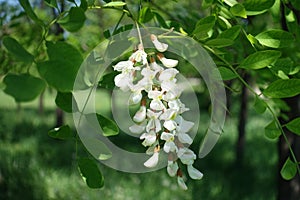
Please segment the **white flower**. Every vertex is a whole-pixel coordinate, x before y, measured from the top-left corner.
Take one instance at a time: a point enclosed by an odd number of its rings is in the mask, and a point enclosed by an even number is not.
[[[162,96],[163,95],[162,91],[152,90],[148,92],[148,96],[150,99],[154,99],[150,102],[150,107],[151,109],[159,111],[164,110],[166,109],[165,105],[161,102]]]
[[[154,154],[144,163],[144,167],[145,166],[149,168],[152,168],[156,166],[158,162],[159,158],[159,152],[154,152]]]
[[[140,124],[135,124],[129,127],[129,129],[132,133],[136,134],[140,134],[145,130],[146,122],[145,120],[144,123],[143,123],[139,125]]]
[[[165,110],[163,114],[161,114],[159,118],[162,120],[167,120],[176,119],[174,118],[178,115],[177,114],[176,110],[172,109],[168,109],[166,110]]]
[[[134,63],[132,61],[128,60],[129,61],[121,61],[119,62],[114,66],[113,67],[115,71],[121,71],[125,70],[134,69],[134,65],[133,67]]]
[[[172,68],[176,66],[177,66],[178,62],[178,60],[170,59],[164,57],[163,54],[158,54],[157,56],[164,66],[168,68]]]
[[[150,63],[150,66],[152,70],[157,71],[159,72],[164,70],[164,68],[158,64],[154,61]]]
[[[189,108],[187,108],[186,109],[185,104],[182,103],[180,99],[178,99],[175,95],[175,98],[174,99],[170,99],[168,103],[169,108],[175,109],[179,114],[181,114],[189,110]]]
[[[140,103],[140,102],[142,98],[142,94],[139,90],[138,92],[134,92],[130,95],[129,100],[129,105],[134,105]]]
[[[166,153],[173,152],[177,151],[178,149],[174,142],[173,143],[174,139],[174,134],[165,132],[164,131],[161,135],[160,139],[161,137],[161,139],[166,141],[163,148]]]
[[[158,119],[162,112],[161,111],[159,112],[153,112],[152,110],[148,109],[147,111],[147,115],[148,119],[149,119],[146,127],[146,131],[149,132],[151,130],[155,130],[156,133],[160,131],[161,129],[161,124],[159,119]]]
[[[179,132],[177,135],[179,140],[181,143],[192,144],[193,140],[188,134]]]
[[[177,123],[175,121],[171,120],[166,120],[163,125],[167,130],[171,131],[176,129],[177,127]]]
[[[155,47],[158,51],[163,52],[167,50],[168,46],[168,44],[163,43],[159,41],[158,41],[157,37],[153,34],[150,35],[152,36],[150,36],[153,43]]]
[[[175,76],[180,72],[176,69],[172,68],[168,69],[166,69],[160,73],[159,77],[159,81],[163,82],[164,81],[171,81],[176,82]]]
[[[167,170],[168,174],[172,177],[174,177],[176,175],[179,168],[177,162],[172,161],[168,161]]]
[[[152,129],[150,132],[144,133],[140,136],[141,141],[143,138],[144,140],[142,144],[145,146],[150,146],[155,143],[155,142],[157,138],[156,134]]]
[[[144,66],[147,62],[147,55],[143,49],[139,49],[130,56],[129,60],[139,62],[141,62]]]
[[[183,117],[179,115],[180,116],[177,116],[175,120],[177,123],[178,124],[177,131],[180,132],[187,133],[185,132],[191,131],[189,130],[193,127],[194,123],[183,119]]]
[[[188,189],[182,177],[178,176],[177,179],[178,185],[179,185],[181,189],[186,190]]]
[[[196,157],[195,153],[191,150],[185,147],[184,148],[180,148],[177,153],[177,155],[180,159],[183,164],[189,165],[193,164],[193,163],[196,158]]]
[[[193,179],[200,180],[203,176],[203,174],[198,170],[191,165],[188,165],[187,168],[188,173],[191,178]]]
[[[129,89],[132,85],[133,78],[132,74],[126,73],[122,73],[115,76],[114,81],[116,86],[120,88],[124,92],[129,90]]]
[[[138,123],[143,122],[146,118],[146,106],[141,106],[140,108],[136,113],[133,118],[133,122],[134,121]]]

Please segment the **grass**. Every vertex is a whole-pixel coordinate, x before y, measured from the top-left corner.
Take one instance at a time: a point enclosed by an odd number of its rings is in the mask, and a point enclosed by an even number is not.
[[[47,134],[48,130],[52,128],[55,123],[54,100],[53,94],[46,94],[45,106],[47,108],[42,116],[37,113],[37,101],[21,105],[21,109],[17,110],[17,106],[11,98],[0,92],[0,182],[0,199],[74,199],[133,200],[138,199],[145,200],[186,199],[184,200],[201,199],[208,200],[212,199],[237,200],[242,199],[249,200],[272,199],[276,198],[277,163],[276,142],[267,140],[263,135],[263,128],[270,116],[251,113],[251,117],[247,125],[247,137],[244,162],[237,165],[235,161],[235,144],[237,137],[236,124],[237,119],[233,117],[227,120],[224,132],[216,146],[208,156],[196,162],[195,166],[204,173],[203,179],[199,181],[188,180],[189,191],[182,191],[178,187],[175,179],[168,177],[165,169],[144,174],[129,174],[113,170],[103,165],[99,166],[105,178],[105,186],[101,189],[89,189],[81,178],[76,166],[75,145],[73,141],[61,141],[50,138]],[[109,109],[108,93],[100,92],[96,98],[102,100],[97,109],[104,113]],[[71,115],[66,115],[66,121],[72,122]],[[207,115],[202,112],[203,121],[207,120]],[[191,147],[197,152],[199,146],[195,145]],[[204,126],[200,126],[200,132],[204,132]]]

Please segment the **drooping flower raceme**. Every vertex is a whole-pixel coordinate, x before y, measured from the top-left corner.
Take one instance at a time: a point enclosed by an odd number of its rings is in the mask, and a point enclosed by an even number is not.
[[[150,155],[149,159],[145,161],[144,166],[150,168],[155,167],[158,163],[161,150],[168,154],[167,171],[171,177],[177,176],[178,185],[185,190],[187,189],[182,171],[179,166],[179,162],[187,166],[187,172],[192,179],[201,179],[203,174],[194,167],[193,164],[196,157],[195,153],[187,147],[194,141],[189,134],[194,124],[193,122],[187,121],[182,117],[182,113],[190,110],[181,102],[180,97],[182,91],[177,84],[176,75],[180,72],[175,68],[178,64],[178,60],[167,58],[161,53],[168,49],[168,44],[163,43],[158,40],[157,36],[151,34],[150,39],[158,52],[156,55],[158,63],[154,56],[148,56],[141,43],[138,47],[138,50],[133,53],[127,61],[121,61],[114,66],[114,70],[121,72],[114,78],[115,85],[125,92],[130,90],[131,94],[129,100],[130,105],[140,104],[140,107],[132,118],[135,123],[128,128],[133,134],[138,134],[141,140],[143,140],[142,145],[149,149],[145,152]]]

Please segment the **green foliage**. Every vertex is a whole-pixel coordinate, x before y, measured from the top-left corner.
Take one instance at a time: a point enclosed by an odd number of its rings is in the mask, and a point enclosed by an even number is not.
[[[257,113],[261,114],[265,112],[267,107],[267,105],[264,100],[263,100],[258,97],[255,98],[254,108]]]
[[[237,76],[233,71],[225,67],[219,67],[218,69],[220,74],[221,74],[223,80],[230,80],[236,78]]]
[[[197,39],[201,40],[205,40],[205,39],[209,38],[208,32],[214,27],[216,20],[215,16],[209,16],[204,18],[203,18],[198,21],[196,25],[195,29],[193,33]]]
[[[104,5],[103,7],[119,7],[124,6],[127,4],[125,2],[119,1],[113,1],[111,2],[110,2]]]
[[[272,122],[268,124],[265,128],[265,136],[270,139],[277,139],[281,134],[281,132],[279,128],[278,127],[277,123],[274,121],[272,121]]]
[[[49,131],[48,134],[49,136],[54,138],[57,139],[61,139],[63,140],[67,139],[74,138],[74,136],[69,126],[67,125],[63,125],[63,126],[55,128],[54,129]]]
[[[83,8],[77,7],[72,7],[66,16],[58,21],[58,22],[62,27],[71,32],[73,32],[77,31],[83,26],[86,19]]]
[[[243,4],[244,8],[245,7],[247,15],[256,15],[261,14],[265,12],[272,7],[275,2],[275,0],[245,0]]]
[[[294,79],[284,80],[280,79],[273,82],[263,91],[264,95],[274,98],[283,98],[292,97],[297,95],[300,94],[300,79]]]
[[[241,4],[234,4],[230,9],[230,11],[233,15],[238,17],[247,18],[246,10],[244,6]]]
[[[46,4],[54,8],[58,8],[57,0],[44,0]]]
[[[71,113],[73,110],[74,107],[75,110],[79,109],[77,107],[76,101],[73,98],[73,96],[71,92],[64,93],[60,92],[57,92],[57,94],[55,100],[56,105],[60,108],[66,112]],[[72,103],[73,105],[74,106],[72,108]]]
[[[14,56],[17,60],[22,61],[26,63],[32,63],[34,60],[34,56],[31,54],[26,50],[25,50],[23,46],[19,44],[19,42],[13,38],[8,36],[7,36],[3,38],[3,44],[9,52],[10,53]]]
[[[103,131],[103,135],[106,136],[113,136],[118,134],[119,133],[119,129],[117,125],[111,120],[107,118],[102,115],[98,114],[96,114],[98,122],[99,122],[100,126],[101,127]]]
[[[150,21],[154,16],[154,15],[149,7],[143,7],[139,13],[140,14],[139,18],[139,22],[142,23],[146,23]]]
[[[86,158],[80,158],[78,161],[78,166],[81,173],[81,175],[84,180],[90,188],[100,188],[104,186],[104,179],[97,165],[93,160]]]
[[[86,145],[89,146],[89,153],[95,158],[99,160],[106,160],[112,157],[112,153],[108,147],[107,147],[105,143],[104,143],[100,140],[96,138],[87,138],[84,140]]]
[[[40,25],[41,26],[45,26],[44,22],[40,19],[37,16],[34,12],[28,0],[19,0],[19,2],[25,11],[28,16],[29,17],[36,23]]]
[[[290,33],[279,29],[275,30],[275,29],[273,30],[269,30],[262,32],[255,37],[259,42],[261,44],[268,47],[275,48],[281,48],[290,46],[294,39],[293,35]]]
[[[290,180],[295,176],[297,172],[297,166],[296,168],[297,163],[296,165],[293,161],[292,162],[290,158],[287,158],[287,159],[282,168],[280,172],[281,176],[286,180]]]
[[[4,92],[14,97],[14,99],[18,102],[22,102],[31,101],[34,99],[45,89],[46,85],[44,81],[39,78],[35,77],[34,77],[28,74],[10,74],[6,75],[3,81],[3,82],[6,86],[4,90]]]
[[[300,117],[294,119],[293,120],[286,124],[287,129],[294,133],[298,135],[300,135]]]
[[[280,51],[270,50],[267,50],[263,51],[259,51],[252,54],[245,58],[240,65],[241,68],[250,69],[259,69],[264,68],[272,64],[281,56],[281,52]]]
[[[114,71],[109,73],[108,73],[103,76],[102,77],[100,81],[99,82],[99,87],[107,89],[112,90],[115,88],[114,79],[114,77],[118,74],[119,74],[118,72]]]

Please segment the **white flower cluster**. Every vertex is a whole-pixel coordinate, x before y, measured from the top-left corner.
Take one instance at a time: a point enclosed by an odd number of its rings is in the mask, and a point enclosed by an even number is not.
[[[176,83],[177,81],[176,76],[179,72],[174,67],[178,65],[178,60],[170,59],[166,58],[162,53],[157,53],[157,58],[163,66],[157,63],[152,55],[149,59],[151,64],[148,63],[148,56],[144,49],[142,44],[140,44],[137,51],[134,52],[127,61],[121,61],[114,66],[114,70],[121,72],[114,78],[115,85],[123,91],[130,91],[131,95],[129,101],[131,105],[140,104],[140,108],[133,117],[134,125],[129,128],[132,133],[139,134],[144,146],[149,147],[146,152],[152,156],[143,164],[147,167],[151,168],[156,166],[159,160],[159,154],[161,150],[161,144],[163,144],[163,151],[168,154],[168,160],[167,171],[170,176],[177,176],[177,180],[180,187],[185,190],[188,189],[183,178],[182,172],[178,164],[179,160],[183,164],[187,165],[187,169],[189,176],[193,179],[201,179],[203,174],[192,166],[196,157],[195,153],[186,146],[194,142],[188,133],[195,123],[184,120],[181,114],[189,110],[180,100],[181,90]],[[168,45],[159,41],[155,35],[151,34],[151,40],[158,52],[163,52],[167,50]]]

